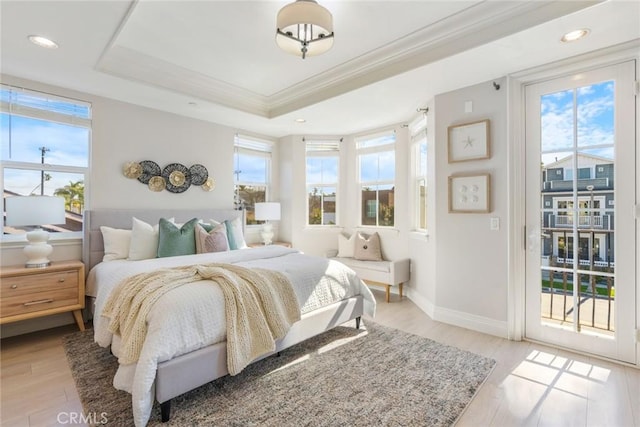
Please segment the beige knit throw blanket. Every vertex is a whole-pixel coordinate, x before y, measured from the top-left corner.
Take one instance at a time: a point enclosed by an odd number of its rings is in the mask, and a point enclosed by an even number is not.
[[[229,264],[207,264],[163,269],[136,275],[122,281],[110,295],[105,305],[102,315],[110,319],[108,331],[121,336],[121,346],[119,356],[119,362],[124,364],[135,363],[139,358],[147,331],[146,318],[154,304],[160,297],[171,290],[188,283],[201,280],[211,280],[219,285],[224,295],[227,330],[227,360],[228,370],[231,375],[236,375],[254,359],[264,354],[275,350],[275,340],[284,337],[293,323],[300,319],[300,309],[291,283],[285,275],[279,272],[259,268],[251,269]]]

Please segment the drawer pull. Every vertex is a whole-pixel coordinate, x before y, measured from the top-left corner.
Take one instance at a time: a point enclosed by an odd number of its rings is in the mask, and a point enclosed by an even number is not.
[[[25,306],[29,306],[47,303],[51,303],[55,300],[51,299],[42,299],[44,300],[40,300],[28,302],[23,304]]]
[[[11,285],[11,289],[17,289],[18,286],[16,284],[12,284],[14,285]]]
[[[65,280],[64,278],[63,278],[61,278],[57,281],[61,283],[66,281]]]

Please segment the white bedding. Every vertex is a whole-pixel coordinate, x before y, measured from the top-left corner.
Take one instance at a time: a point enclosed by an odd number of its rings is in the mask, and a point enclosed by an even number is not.
[[[299,251],[279,246],[268,246],[253,249],[136,261],[119,260],[100,263],[90,273],[87,280],[87,294],[96,296],[94,321],[95,341],[103,347],[112,346],[112,350],[117,356],[118,348],[118,337],[111,334],[107,329],[108,321],[101,317],[102,309],[110,293],[119,282],[129,276],[158,268],[217,262],[238,264],[247,267],[258,267],[281,271],[292,281],[302,315],[352,296],[360,295],[364,296],[364,311],[373,317],[375,309],[375,301],[370,291],[351,270],[340,263],[323,258],[304,255]],[[198,281],[180,287],[169,292],[158,301],[147,318],[148,328],[147,337],[137,364],[120,365],[114,380],[114,388],[131,392],[135,426],[144,426],[148,421],[153,403],[156,369],[159,363],[212,344],[226,340],[226,326],[222,293],[218,286],[209,281]]]

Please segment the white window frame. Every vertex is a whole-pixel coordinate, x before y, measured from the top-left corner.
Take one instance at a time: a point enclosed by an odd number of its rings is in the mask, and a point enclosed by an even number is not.
[[[388,152],[393,152],[395,160],[397,153],[397,136],[395,130],[389,130],[360,136],[355,138],[356,154],[355,158],[356,163],[358,190],[358,223],[360,227],[377,228],[382,228],[387,229],[396,227],[396,218],[394,213],[393,225],[385,226],[379,224],[379,217],[376,211],[376,224],[372,225],[362,224],[362,219],[365,213],[362,211],[363,207],[362,198],[362,188],[365,186],[372,186],[389,185],[393,188],[396,188],[397,170],[396,164],[394,164],[394,180],[389,180],[361,181],[360,156],[370,154]],[[373,139],[390,135],[394,135],[394,141],[391,143],[361,148],[366,142]],[[379,189],[376,192],[376,208],[379,204]],[[368,207],[363,208],[368,210]]]
[[[11,169],[63,173],[71,173],[83,176],[84,190],[84,211],[88,208],[89,204],[90,182],[89,184],[92,138],[92,106],[90,102],[75,99],[18,87],[2,84],[2,90],[9,90],[13,92],[32,97],[45,101],[70,103],[88,108],[88,117],[82,117],[69,111],[62,112],[13,103],[2,100],[0,104],[0,111],[4,114],[19,116],[84,128],[88,129],[87,166],[74,166],[18,161],[9,159],[0,161],[0,182],[5,193],[4,183],[5,169]],[[50,241],[75,240],[83,237],[83,231],[64,231],[50,234]],[[23,234],[4,235],[4,221],[0,221],[0,225],[2,236],[2,243],[13,243],[26,241]]]
[[[234,202],[237,208],[243,207],[238,205],[239,200],[237,187],[240,185],[259,187],[265,187],[265,202],[271,201],[270,198],[272,178],[272,155],[274,142],[250,136],[240,134],[236,134],[234,140],[234,154],[241,154],[258,157],[262,157],[267,159],[266,164],[265,178],[266,182],[257,182],[239,179],[242,172],[238,170],[238,165],[234,163],[234,168],[233,172],[234,178]],[[262,227],[263,221],[259,221],[255,224],[246,224],[247,217],[245,214],[245,227],[254,228]]]
[[[342,140],[323,139],[311,140],[307,140],[303,138],[305,145],[305,188],[306,192],[305,213],[305,221],[307,227],[334,227],[339,226],[339,192],[340,170],[340,144]],[[335,214],[336,216],[334,224],[309,224],[309,189],[311,186],[316,187],[321,190],[325,188],[335,188]],[[311,157],[316,158],[337,158],[337,176],[335,182],[329,182],[321,178],[321,182],[310,182],[306,170],[306,160]],[[321,215],[324,220],[324,199],[321,203]]]
[[[428,229],[428,217],[427,213],[428,203],[427,199],[428,181],[428,145],[427,116],[424,114],[419,117],[409,124],[409,129],[412,159],[413,195],[414,200],[413,219],[412,219],[414,231],[426,233]],[[420,185],[424,181],[425,194],[423,207],[421,204]],[[426,219],[425,222],[425,227],[421,227],[421,223],[420,212],[421,208],[424,209]],[[424,168],[421,167],[421,147],[424,146],[426,154],[424,161]]]

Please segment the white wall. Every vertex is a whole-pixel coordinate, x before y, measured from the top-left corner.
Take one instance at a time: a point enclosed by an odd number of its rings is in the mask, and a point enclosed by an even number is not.
[[[503,80],[499,79],[503,89],[496,90],[491,81],[436,96],[434,104],[435,116],[435,228],[438,232],[434,250],[435,282],[426,286],[425,298],[430,299],[435,306],[433,317],[446,322],[500,336],[507,337],[508,213],[507,175],[508,170],[507,143],[507,92]],[[491,173],[491,213],[466,214],[448,212],[448,177],[455,173]],[[448,163],[447,146],[447,126],[469,122],[481,119],[490,119],[491,158],[457,163]],[[495,231],[490,230],[490,218],[500,218],[500,229]],[[465,104],[468,100],[472,102],[472,112],[465,112]]]

